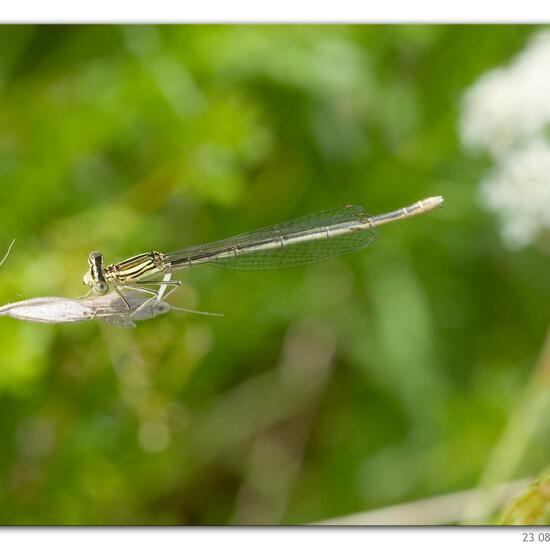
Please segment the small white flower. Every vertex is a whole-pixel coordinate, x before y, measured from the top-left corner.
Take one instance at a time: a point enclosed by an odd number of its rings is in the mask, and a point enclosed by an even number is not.
[[[517,56],[508,67],[495,69],[483,75],[464,95],[462,109],[462,118],[460,124],[460,135],[465,146],[474,150],[486,151],[494,157],[499,158],[525,140],[541,134],[544,129],[550,122],[550,38],[550,31],[542,31],[534,36],[524,51]]]
[[[526,146],[509,154],[481,184],[481,197],[484,205],[496,212],[502,225],[502,234],[505,241],[511,247],[518,248],[528,245],[543,231],[550,229],[550,144],[542,139],[531,140]]]

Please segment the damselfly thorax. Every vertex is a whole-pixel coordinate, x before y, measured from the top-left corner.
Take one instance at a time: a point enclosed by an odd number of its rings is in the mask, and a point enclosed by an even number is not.
[[[165,272],[168,266],[164,261],[164,254],[152,250],[151,252],[139,254],[123,261],[117,264],[112,264],[105,267],[104,272],[105,279],[112,284],[124,284],[134,282],[138,282],[146,278],[150,278]]]
[[[161,253],[153,251],[134,256],[117,264],[111,264],[104,267],[103,262],[103,253],[96,251],[90,254],[88,258],[89,270],[85,274],[83,278],[83,283],[91,288],[94,294],[101,295],[106,294],[109,290],[110,285],[120,286],[140,282],[145,278],[150,278],[157,274],[163,274],[166,270],[166,265],[163,259],[164,255]]]

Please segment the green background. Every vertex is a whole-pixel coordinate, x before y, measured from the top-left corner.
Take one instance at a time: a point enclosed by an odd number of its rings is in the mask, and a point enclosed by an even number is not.
[[[379,241],[365,251],[310,267],[268,272],[234,272],[203,266],[181,274],[184,284],[171,303],[225,314],[222,319],[172,312],[130,330],[93,322],[51,327],[0,317],[0,524],[149,524],[304,523],[476,487],[492,462],[495,481],[537,474],[550,460],[549,416],[535,412],[520,458],[510,465],[507,451],[493,456],[506,427],[522,403],[529,403],[530,381],[548,328],[548,258],[534,247],[513,253],[502,244],[495,218],[479,206],[479,182],[490,166],[489,159],[463,153],[457,132],[462,94],[482,73],[513,58],[536,29],[527,26],[123,26],[0,26],[0,249],[5,250],[14,236],[18,241],[0,272],[0,304],[37,296],[77,296],[85,292],[81,282],[89,251],[101,249],[110,263],[149,249],[165,251],[206,242],[349,202],[379,214],[432,195],[445,195],[445,208],[428,215],[384,227]]]

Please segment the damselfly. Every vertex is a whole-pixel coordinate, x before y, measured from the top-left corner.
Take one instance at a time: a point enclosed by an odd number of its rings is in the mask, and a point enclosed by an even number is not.
[[[152,295],[151,301],[157,297],[158,291],[145,287],[149,285],[180,285],[181,281],[161,280],[163,276],[179,270],[203,264],[209,264],[230,269],[245,270],[263,270],[299,266],[310,264],[362,249],[374,242],[380,225],[428,212],[442,205],[443,197],[437,196],[421,200],[413,204],[388,213],[372,216],[368,215],[361,206],[350,205],[328,210],[208,244],[191,247],[170,253],[154,251],[140,254],[118,263],[104,266],[102,252],[92,252],[88,257],[89,269],[83,277],[83,283],[90,287],[90,294],[103,295],[112,290],[118,292],[130,311],[132,306],[124,297],[122,290],[139,290]]]

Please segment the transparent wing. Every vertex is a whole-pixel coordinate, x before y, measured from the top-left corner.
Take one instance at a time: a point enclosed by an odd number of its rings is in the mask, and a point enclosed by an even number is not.
[[[130,319],[127,315],[119,314],[121,315],[111,315],[107,316],[99,317],[104,323],[110,324],[121,327],[130,328],[134,328],[137,326],[135,322]]]
[[[262,270],[301,266],[325,260],[364,248],[371,244],[377,236],[376,230],[369,222],[370,218],[361,206],[344,206],[310,215],[226,239],[203,245],[188,248],[165,255],[165,261],[169,262],[174,270],[198,264],[207,263],[224,268],[240,270]]]

